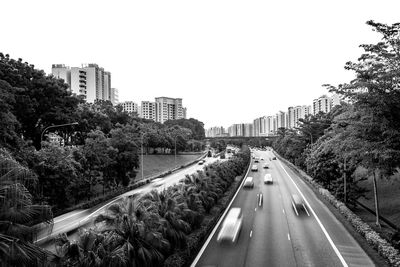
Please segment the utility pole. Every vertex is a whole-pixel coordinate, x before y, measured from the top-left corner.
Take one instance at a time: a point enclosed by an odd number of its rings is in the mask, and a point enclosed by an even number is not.
[[[346,173],[346,155],[344,158],[344,201],[346,204],[347,200],[347,188]]]

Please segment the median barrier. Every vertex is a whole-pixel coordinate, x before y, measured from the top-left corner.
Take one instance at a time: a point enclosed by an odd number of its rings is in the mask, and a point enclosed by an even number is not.
[[[389,262],[391,266],[400,267],[400,255],[399,251],[394,248],[388,241],[383,238],[366,223],[358,216],[349,209],[344,203],[340,201],[326,189],[317,183],[309,176],[292,163],[285,159],[273,150],[273,153],[291,169],[296,173],[304,180],[311,184],[319,193],[322,196],[337,209],[352,226],[355,230],[363,236],[369,245],[375,249],[379,254]]]

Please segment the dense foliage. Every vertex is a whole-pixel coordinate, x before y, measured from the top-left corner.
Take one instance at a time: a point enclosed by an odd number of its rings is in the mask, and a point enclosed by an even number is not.
[[[386,25],[369,21],[368,25],[372,26],[374,30],[382,35],[382,40],[376,44],[360,45],[365,50],[357,62],[347,62],[345,68],[355,72],[356,76],[353,81],[337,86],[326,85],[329,90],[340,95],[344,101],[340,106],[334,108],[330,113],[311,116],[302,121],[297,129],[293,131],[282,131],[273,146],[280,154],[305,170],[316,180],[334,193],[336,197],[347,202],[351,202],[361,196],[364,191],[357,185],[359,181],[355,174],[357,167],[361,166],[368,170],[373,175],[376,204],[376,209],[378,213],[377,177],[392,175],[400,165],[400,82],[399,78],[400,62],[400,41],[398,37],[400,30],[400,24]],[[344,189],[344,179],[346,180],[348,186]],[[343,193],[347,193],[346,200]]]
[[[165,262],[165,266],[178,266],[188,261],[202,244],[195,236],[205,236],[212,220],[203,221],[206,216],[217,217],[218,214],[212,214],[212,209],[232,186],[236,177],[242,175],[249,163],[251,153],[247,150],[238,153],[229,161],[214,163],[205,167],[204,170],[190,176],[186,176],[180,183],[162,191],[153,191],[139,198],[126,198],[121,202],[110,205],[106,214],[99,215],[96,220],[97,230],[85,230],[80,232],[78,241],[70,241],[63,235],[57,241],[57,251],[61,264],[69,266],[107,266],[111,263],[115,266],[162,266]]]

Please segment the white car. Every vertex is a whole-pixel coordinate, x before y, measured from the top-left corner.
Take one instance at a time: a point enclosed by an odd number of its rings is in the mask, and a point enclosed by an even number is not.
[[[264,179],[264,183],[267,184],[273,184],[273,182],[272,175],[268,173],[266,175],[265,173]]]
[[[253,177],[247,177],[244,183],[243,187],[246,188],[254,188],[254,184]]]
[[[220,231],[217,237],[217,241],[219,242],[226,241],[233,243],[235,243],[238,239],[241,230],[243,217],[242,215],[241,208],[235,207],[230,209],[223,223]]]
[[[252,165],[251,171],[258,171],[258,167],[255,163],[254,165]]]

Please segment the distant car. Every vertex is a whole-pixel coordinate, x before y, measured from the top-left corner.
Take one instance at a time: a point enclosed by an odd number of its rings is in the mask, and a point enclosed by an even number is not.
[[[264,169],[268,169],[269,167],[268,163],[265,163],[263,166]]]
[[[252,171],[258,171],[258,167],[257,164],[253,164],[251,170]]]
[[[219,233],[217,239],[218,242],[227,241],[233,243],[235,243],[238,239],[241,229],[242,225],[243,217],[241,210],[241,208],[235,207],[230,209],[227,215],[228,216],[226,216]]]
[[[259,162],[259,158],[257,157],[255,157],[254,162],[257,163]]]
[[[253,177],[247,177],[244,183],[243,187],[246,188],[254,188],[254,184]]]
[[[157,187],[161,186],[164,182],[162,178],[158,178],[153,180],[152,181],[153,186]]]
[[[268,173],[266,175],[265,173],[264,179],[264,183],[267,184],[273,184],[273,182],[272,175]]]
[[[278,158],[274,157],[273,156],[272,160],[276,160]]]
[[[201,160],[197,163],[200,165],[203,165],[205,162],[205,160]]]
[[[308,211],[305,205],[303,200],[300,196],[296,194],[292,194],[291,197],[291,202],[294,210],[297,216],[299,216],[299,213],[302,211],[306,212],[308,216],[310,216]]]
[[[264,160],[264,158],[261,158],[261,160]]]

